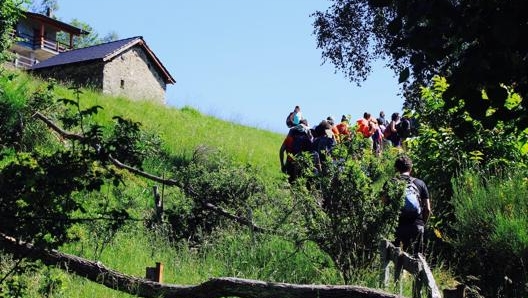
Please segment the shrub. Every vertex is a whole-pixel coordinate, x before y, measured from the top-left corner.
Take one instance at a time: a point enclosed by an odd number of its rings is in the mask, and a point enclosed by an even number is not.
[[[299,224],[305,230],[299,230],[297,237],[301,239],[306,238],[316,243],[320,249],[329,255],[341,273],[345,283],[350,283],[358,274],[373,265],[373,261],[378,253],[379,242],[382,237],[390,238],[393,233],[400,204],[383,205],[380,199],[381,186],[394,172],[393,168],[395,153],[389,150],[380,156],[373,155],[370,144],[361,137],[357,137],[348,142],[344,143],[335,148],[331,158],[326,158],[322,173],[313,174],[312,168],[309,157],[305,159],[307,166],[304,176],[296,181],[293,187],[293,196],[305,220]],[[400,196],[395,201],[399,202]]]
[[[167,215],[176,239],[186,239],[197,243],[201,242],[203,233],[208,234],[225,223],[225,217],[218,207],[232,215],[247,218],[251,217],[247,214],[258,206],[258,199],[264,192],[264,185],[255,169],[248,165],[238,165],[220,152],[201,147],[196,152],[191,162],[185,166],[176,169],[175,176],[184,195],[176,198],[170,203],[171,207],[166,210]]]
[[[466,170],[458,178],[453,180],[454,194],[452,200],[455,215],[457,219],[453,224],[453,244],[461,261],[458,265],[460,271],[467,275],[478,275],[481,280],[480,285],[486,297],[526,297],[528,293],[528,186],[525,173],[521,171],[511,171],[506,175],[483,175],[478,172]],[[485,268],[493,268],[493,270],[482,270]]]
[[[458,104],[453,107],[447,107],[442,96],[449,85],[443,77],[434,77],[430,86],[422,88],[422,98],[424,104],[420,111],[416,111],[414,116],[420,124],[419,136],[408,141],[408,148],[414,163],[414,172],[426,182],[431,192],[433,216],[430,221],[430,226],[436,227],[435,234],[441,238],[451,233],[449,223],[456,220],[450,200],[453,193],[451,180],[465,168],[476,168],[493,172],[511,168],[523,168],[526,161],[526,155],[521,149],[526,139],[526,133],[517,131],[511,123],[504,121],[499,121],[497,125],[491,128],[486,128],[482,121],[477,121],[462,111],[465,104],[463,99],[458,100]],[[506,103],[514,110],[518,107],[517,95],[509,92],[509,97]],[[491,108],[487,113],[488,117],[498,117]],[[484,92],[482,101],[487,100]],[[444,249],[449,247],[442,245]]]

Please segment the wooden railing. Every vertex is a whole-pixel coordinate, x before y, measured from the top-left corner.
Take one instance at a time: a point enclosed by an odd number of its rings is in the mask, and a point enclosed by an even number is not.
[[[21,33],[17,33],[17,37],[21,38],[22,42],[33,48],[46,49],[55,52],[63,52],[67,51],[71,49],[69,45],[63,44],[58,41],[49,40],[43,37],[35,36],[30,35]]]
[[[12,62],[15,68],[25,69],[29,69],[30,68],[35,64],[39,62],[37,59],[30,58],[18,53],[15,53],[15,56]]]
[[[421,294],[425,294],[429,298],[441,298],[442,296],[437,286],[431,271],[423,255],[419,254],[415,257],[411,256],[400,248],[395,246],[387,240],[383,240],[380,244],[381,262],[381,269],[380,282],[382,287],[387,287],[390,277],[390,270],[389,266],[390,262],[394,262],[394,280],[399,283],[400,281],[402,270],[406,270],[414,277],[413,284],[413,298],[425,297]]]
[[[38,60],[34,59],[20,55],[19,54],[15,60],[15,67],[20,68],[26,69],[30,68],[35,64],[38,62],[36,61]]]

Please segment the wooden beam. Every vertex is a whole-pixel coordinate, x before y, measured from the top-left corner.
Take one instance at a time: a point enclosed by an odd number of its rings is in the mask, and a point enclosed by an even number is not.
[[[4,250],[17,256],[35,260],[40,260],[47,265],[53,265],[69,272],[85,278],[114,290],[142,297],[189,298],[216,298],[225,297],[258,298],[283,297],[292,298],[396,298],[402,297],[379,290],[356,286],[334,285],[304,285],[268,282],[255,280],[228,277],[214,278],[197,285],[185,285],[163,284],[124,274],[106,267],[100,263],[84,259],[77,256],[62,253],[56,250],[47,250],[38,248],[28,243],[22,242],[0,233],[0,245]]]

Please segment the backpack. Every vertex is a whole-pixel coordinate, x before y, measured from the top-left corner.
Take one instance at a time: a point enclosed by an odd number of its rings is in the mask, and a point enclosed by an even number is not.
[[[291,127],[295,126],[292,120],[292,116],[294,112],[290,112],[287,117],[286,120],[286,124],[288,128],[293,128]]]
[[[400,122],[396,125],[396,129],[399,136],[399,137],[404,138],[406,138],[410,136],[411,134],[411,124],[408,118],[402,118]]]
[[[405,178],[406,184],[403,196],[404,198],[404,205],[402,209],[402,214],[409,218],[417,218],[421,213],[420,192],[418,188],[414,182],[415,178],[409,177]]]
[[[319,152],[319,153],[324,151],[329,152],[334,148],[336,144],[334,139],[331,138],[326,136],[321,136],[317,138],[316,138],[313,143],[313,149]]]
[[[365,119],[359,119],[357,122],[358,126],[357,131],[361,133],[365,138],[367,138],[371,137],[373,133],[372,133],[370,129],[369,122]]]
[[[293,142],[292,151],[291,153],[295,155],[299,153],[312,150],[312,141],[309,132],[300,127],[295,127],[290,130],[290,134],[293,138]]]
[[[383,131],[383,136],[384,138],[389,139],[391,137],[392,133],[390,126],[387,126]]]

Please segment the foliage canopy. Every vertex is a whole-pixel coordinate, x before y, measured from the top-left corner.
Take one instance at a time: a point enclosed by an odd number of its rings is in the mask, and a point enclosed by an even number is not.
[[[318,48],[322,49],[322,57],[330,61],[351,80],[359,83],[365,79],[371,70],[370,64],[374,59],[389,58],[391,68],[399,74],[399,80],[406,92],[406,104],[409,108],[420,109],[419,88],[435,75],[445,76],[450,84],[443,96],[447,107],[456,106],[461,98],[466,103],[460,114],[467,112],[471,117],[481,120],[486,127],[492,127],[499,121],[515,121],[519,128],[528,128],[527,102],[522,102],[519,108],[513,109],[505,105],[508,95],[502,86],[512,86],[514,92],[524,98],[528,97],[528,42],[522,33],[528,30],[528,2],[521,0],[505,1],[435,0],[334,0],[329,10],[316,12],[314,25]],[[493,110],[493,117],[489,117],[489,110]],[[484,99],[483,92],[487,95]]]

